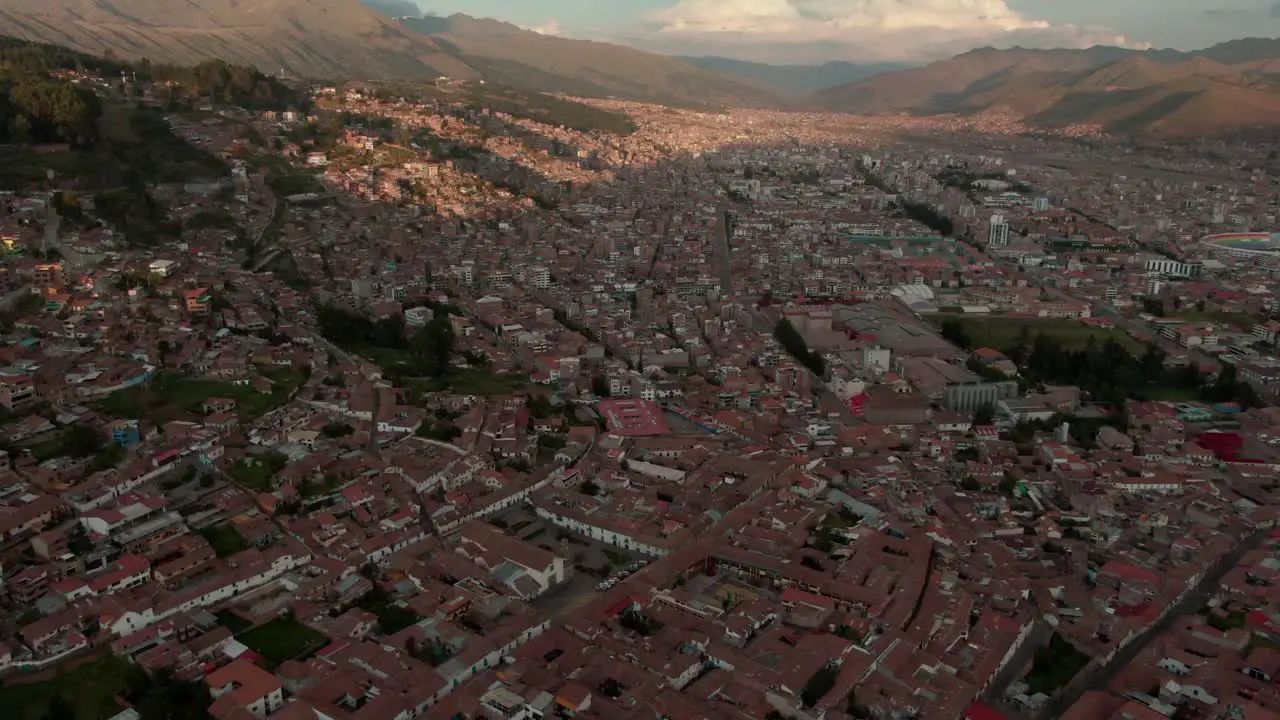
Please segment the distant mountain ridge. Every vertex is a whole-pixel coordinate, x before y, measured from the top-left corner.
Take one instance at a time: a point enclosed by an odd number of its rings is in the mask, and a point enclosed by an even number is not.
[[[1199,51],[1151,50],[1140,51],[1101,46],[1080,50],[978,49],[916,69],[883,74],[816,93],[814,102],[823,109],[859,113],[970,114],[998,108],[1015,111],[1037,126],[1054,127],[1077,124],[1097,125],[1115,132],[1176,135],[1222,132],[1255,125],[1280,126],[1280,39],[1252,38],[1228,42]]]
[[[389,18],[352,0],[55,0],[4,0],[0,5],[0,32],[22,38],[64,46],[94,54],[110,53],[125,58],[147,58],[157,62],[186,63],[214,58],[256,66],[271,73],[279,69],[302,77],[347,77],[354,73],[367,78],[429,79],[445,74],[472,77],[479,75],[443,51],[430,39],[410,31]]]
[[[544,35],[504,22],[457,14],[447,17],[401,18],[403,26],[433,40],[489,80],[526,90],[598,97],[613,97],[676,105],[708,105],[755,106],[776,104],[777,99],[770,90],[728,75],[710,70],[678,58],[612,44]]]
[[[422,17],[423,13],[420,7],[409,0],[361,0],[362,4],[382,14],[392,18],[415,17]]]
[[[769,105],[777,101],[767,89],[674,58],[615,45],[547,36],[505,23],[465,16],[423,17],[416,3],[404,0],[109,0],[1,0],[0,34],[58,45],[93,54],[184,64],[215,58],[306,78],[421,81],[446,76],[457,79],[486,80],[529,91],[621,98],[682,105]]]
[[[776,93],[786,95],[807,95],[872,77],[881,73],[909,69],[915,65],[903,63],[858,63],[843,61],[832,61],[817,65],[779,65],[753,62],[714,56],[682,56],[680,59],[706,69],[761,85]]]

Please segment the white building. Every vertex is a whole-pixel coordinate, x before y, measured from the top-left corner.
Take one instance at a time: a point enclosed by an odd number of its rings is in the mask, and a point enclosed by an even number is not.
[[[168,277],[172,272],[177,264],[174,260],[160,259],[151,262],[148,267],[149,272],[160,277]]]
[[[1202,266],[1198,263],[1189,263],[1163,257],[1147,258],[1143,267],[1147,273],[1168,277],[1191,277],[1201,274]]]
[[[1010,229],[1003,215],[999,214],[991,216],[988,235],[988,245],[991,247],[1002,247],[1008,244],[1009,240],[1009,233]]]
[[[548,289],[551,285],[551,275],[549,269],[545,267],[540,266],[532,269],[532,282],[535,288],[540,289]]]

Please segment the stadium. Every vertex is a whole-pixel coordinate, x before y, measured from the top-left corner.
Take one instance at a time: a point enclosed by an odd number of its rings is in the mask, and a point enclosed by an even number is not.
[[[1246,258],[1275,258],[1280,259],[1280,233],[1227,233],[1207,236],[1200,241],[1201,245],[1213,251],[1235,257]]]

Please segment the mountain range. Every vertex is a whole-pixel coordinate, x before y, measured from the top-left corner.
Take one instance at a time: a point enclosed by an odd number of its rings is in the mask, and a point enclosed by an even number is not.
[[[1193,52],[1096,47],[1083,50],[980,49],[921,67],[833,62],[818,66],[759,64],[717,57],[674,57],[606,43],[544,35],[503,22],[466,16],[423,16],[411,0],[1,0],[0,33],[65,46],[88,53],[179,64],[213,58],[307,78],[423,81],[443,77],[491,82],[524,91],[626,99],[689,107],[788,107],[862,113],[969,114],[995,109],[1013,111],[1033,125],[1052,127],[1087,123],[1120,132],[1169,134],[1214,133],[1248,126],[1280,126],[1280,39],[1244,39]]]
[[[373,8],[356,0],[3,0],[0,4],[0,32],[91,53],[180,64],[214,58],[309,78],[385,80],[428,80],[443,76],[460,79],[482,79],[532,91],[621,98],[677,105],[764,105],[776,100],[769,91],[751,83],[707,70],[676,58],[608,44],[546,36],[506,23],[457,15],[445,18],[413,16],[416,6],[397,0],[369,0]],[[394,19],[381,11],[410,14]]]
[[[487,80],[526,90],[594,97],[614,97],[673,105],[757,106],[774,104],[777,100],[769,90],[745,81],[696,66],[681,59],[612,44],[545,35],[495,20],[454,15],[447,17],[401,18],[402,25],[430,39]]]
[[[912,68],[914,65],[902,63],[858,63],[843,61],[832,61],[817,65],[777,65],[713,56],[685,56],[679,58],[702,68],[758,85],[784,98],[806,96],[832,88],[866,79],[884,73]]]
[[[1199,51],[1150,50],[1142,51],[1100,46],[1082,50],[979,49],[919,68],[880,75],[822,91],[815,96],[815,105],[828,110],[863,113],[968,114],[997,109],[1013,111],[1033,125],[1052,128],[1076,124],[1096,125],[1115,132],[1178,135],[1221,132],[1248,126],[1280,126],[1280,39],[1242,39],[1221,44]]]

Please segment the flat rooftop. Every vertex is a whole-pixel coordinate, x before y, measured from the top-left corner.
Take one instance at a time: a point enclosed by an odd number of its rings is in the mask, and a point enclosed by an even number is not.
[[[605,421],[608,431],[614,434],[629,437],[663,435],[671,432],[664,415],[664,411],[653,402],[640,399],[601,400],[597,407]]]

